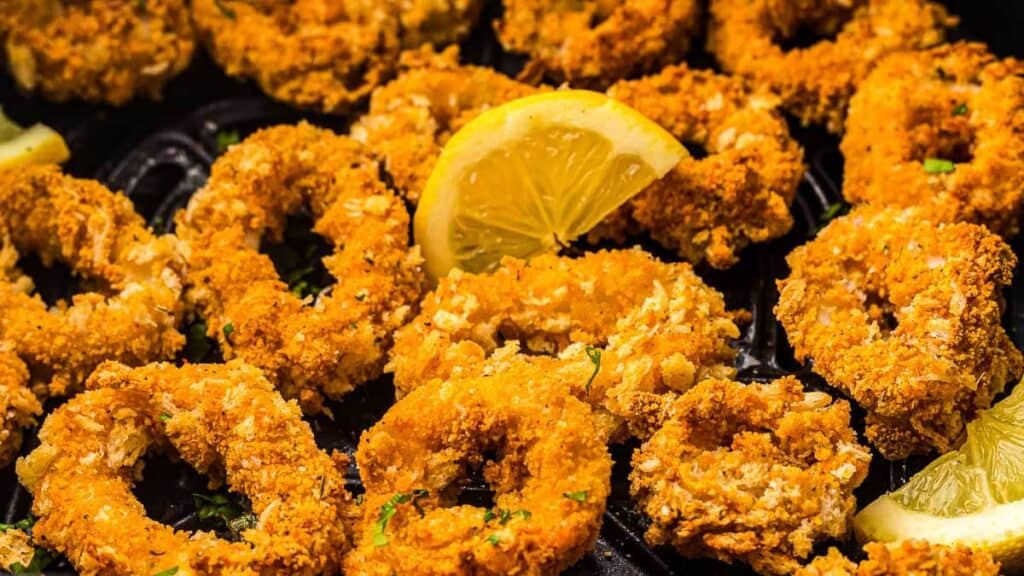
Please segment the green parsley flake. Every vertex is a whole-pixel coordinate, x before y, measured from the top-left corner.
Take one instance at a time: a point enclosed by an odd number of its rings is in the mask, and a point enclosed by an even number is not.
[[[28,530],[34,525],[36,520],[33,516],[29,515],[27,517],[10,524],[0,523],[0,532],[5,532],[9,530]]]
[[[19,576],[37,576],[41,575],[43,570],[47,568],[54,560],[54,556],[44,549],[38,548],[34,550],[32,558],[27,566],[17,562],[10,565],[9,569],[12,574]]]
[[[591,346],[586,346],[585,351],[589,359],[594,364],[594,369],[585,385],[585,391],[588,395],[592,384],[599,372],[601,367],[601,358],[602,352],[599,348]]]
[[[952,114],[955,118],[955,116],[963,116],[968,114],[968,107],[966,103],[962,103],[953,108]]]
[[[231,335],[235,329],[232,323],[225,323],[222,329],[225,339],[229,339]]]
[[[240,141],[240,133],[236,130],[232,130],[230,131],[226,131],[218,132],[216,136],[216,145],[219,153],[224,153],[229,148]]]
[[[234,539],[239,539],[242,532],[255,527],[258,522],[257,517],[251,512],[244,509],[242,505],[228,496],[220,493],[209,495],[194,493],[193,499],[198,519],[202,522],[214,522],[223,524]]]
[[[499,545],[500,541],[499,535],[495,534],[491,534],[491,535],[487,537],[486,541],[495,546]]]
[[[165,422],[169,421],[172,417],[170,414],[166,413],[162,413],[159,418],[161,422]]]
[[[379,514],[377,521],[374,525],[373,530],[373,543],[375,547],[381,547],[386,545],[390,542],[385,532],[390,519],[396,514],[398,505],[411,502],[422,517],[425,511],[419,506],[418,500],[427,496],[430,492],[425,489],[416,489],[408,493],[398,493],[391,497],[388,502],[382,505]]]
[[[567,492],[563,493],[564,497],[577,502],[585,502],[588,496],[588,492],[584,490],[585,491],[581,491]]]
[[[152,576],[173,576],[178,573],[179,568],[176,566],[170,568],[157,573]]]
[[[929,174],[937,174],[950,173],[955,170],[955,164],[951,161],[943,159],[933,158],[926,158],[923,163],[925,172]]]
[[[530,511],[523,509],[513,511],[500,508],[494,509],[489,507],[484,514],[484,522],[485,524],[497,518],[500,524],[504,526],[518,515],[525,520],[531,519],[532,515]]]

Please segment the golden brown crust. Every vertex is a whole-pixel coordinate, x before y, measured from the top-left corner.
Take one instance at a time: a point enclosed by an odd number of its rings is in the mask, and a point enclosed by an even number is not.
[[[945,29],[957,23],[940,4],[925,0],[745,0],[712,0],[708,47],[726,71],[749,78],[756,85],[764,86],[780,95],[784,107],[806,124],[824,124],[834,133],[841,133],[847,103],[859,84],[878,60],[887,54],[903,50],[931,47],[944,41]],[[834,40],[824,39],[807,48],[786,49],[775,39],[788,38],[807,29],[818,35],[836,34]]]
[[[678,62],[688,50],[699,25],[699,3],[694,0],[586,0],[579,2],[540,0],[505,0],[503,18],[494,24],[501,42],[507,51],[526,54],[531,58],[520,77],[532,83],[545,79],[558,83],[567,82],[577,87],[601,89],[620,79],[654,71],[663,66]]]
[[[728,562],[743,561],[762,574],[789,574],[810,554],[817,541],[845,536],[857,504],[852,492],[866,477],[871,453],[859,444],[850,423],[849,405],[820,392],[805,393],[799,381],[790,376],[767,384],[744,384],[723,380],[705,380],[681,396],[669,408],[665,423],[632,457],[631,492],[652,522],[645,539],[652,544],[672,544],[686,556],[709,556]]]
[[[287,398],[298,398],[306,410],[318,410],[323,396],[338,397],[380,374],[393,332],[414,313],[424,282],[418,249],[408,247],[409,216],[403,203],[380,180],[378,166],[356,141],[304,124],[263,129],[227,151],[214,165],[210,179],[177,217],[177,232],[190,249],[189,300],[200,311],[227,358],[239,357],[264,370]],[[324,261],[325,268],[338,282],[318,295],[300,299],[280,279],[270,259],[256,250],[262,236],[281,237],[288,214],[307,206],[315,219],[314,230],[336,248]]]
[[[662,179],[645,189],[599,227],[595,235],[608,234],[618,238],[635,223],[661,244],[692,263],[707,261],[716,268],[725,268],[737,262],[736,252],[750,243],[767,241],[785,234],[792,224],[789,208],[803,173],[803,150],[790,136],[785,121],[774,109],[778,99],[768,93],[747,91],[742,81],[703,70],[693,70],[679,64],[647,78],[617,83],[609,89],[609,95],[630,105],[671,132],[678,140],[706,149],[707,158],[686,158]]]
[[[20,448],[22,440],[22,429],[34,424],[37,416],[42,415],[42,406],[29,386],[29,373],[27,368],[14,352],[9,342],[0,342],[0,468],[7,467]]]
[[[848,200],[898,206],[929,206],[937,218],[981,223],[1007,238],[1018,233],[1020,212],[1024,202],[1024,62],[1012,59],[998,60],[980,43],[959,43],[921,52],[897,54],[884,59],[866,79],[851,102],[842,149],[845,161],[843,193]],[[947,173],[928,173],[923,163],[928,158],[955,161],[955,169]]]
[[[644,435],[649,414],[657,413],[660,394],[683,391],[704,378],[732,376],[735,352],[728,343],[740,334],[719,293],[706,286],[686,263],[665,264],[638,250],[592,252],[574,260],[545,254],[527,262],[507,257],[495,272],[486,274],[450,273],[422,303],[420,315],[398,332],[387,369],[393,372],[400,396],[432,380],[499,372],[522,362],[541,364],[561,374],[575,394],[638,426],[633,432]],[[600,353],[600,370],[587,387],[595,368],[594,353]]]
[[[174,236],[154,237],[126,197],[113,193],[95,181],[77,179],[61,174],[56,165],[12,170],[0,174],[0,260],[4,261],[0,285],[0,336],[29,368],[32,388],[40,395],[64,395],[78,391],[88,374],[102,361],[115,360],[135,365],[173,357],[185,340],[176,329],[183,312],[180,298],[184,265]],[[32,290],[32,282],[13,266],[20,254],[36,253],[44,264],[61,260],[91,289],[49,308]]]
[[[999,566],[987,552],[964,547],[933,544],[920,540],[909,540],[898,543],[869,543],[864,548],[868,557],[858,565],[845,558],[837,549],[831,547],[826,556],[819,556],[809,565],[797,572],[795,576],[999,576]]]
[[[33,511],[39,518],[32,531],[37,542],[68,557],[81,574],[125,575],[152,574],[177,566],[182,574],[316,574],[336,569],[348,543],[338,515],[349,498],[335,461],[316,447],[312,432],[294,403],[286,403],[256,369],[236,361],[223,365],[196,365],[177,368],[165,363],[134,369],[114,363],[102,365],[89,381],[90,391],[75,397],[48,417],[40,432],[41,445],[17,463],[20,481],[34,494]],[[226,542],[205,531],[190,535],[149,519],[130,489],[143,470],[141,458],[151,448],[172,449],[201,473],[211,473],[214,486],[223,478],[231,489],[248,497],[259,522],[255,528],[243,531],[241,542]]]
[[[888,458],[901,458],[914,453],[951,450],[963,433],[965,424],[978,410],[988,407],[1007,382],[1021,377],[1022,359],[1000,323],[1004,306],[1001,291],[1011,280],[1016,258],[1004,241],[982,227],[970,224],[935,224],[926,213],[916,209],[899,210],[865,205],[830,223],[814,241],[793,251],[787,259],[792,271],[789,277],[779,282],[780,298],[776,312],[799,359],[813,359],[815,370],[867,410],[866,436]]]
[[[8,66],[19,86],[27,91],[38,91],[47,98],[58,101],[76,99],[120,105],[137,96],[159,98],[166,82],[187,68],[194,48],[193,33],[187,3],[182,0],[20,0],[5,0],[0,11],[0,38],[4,39]]]
[[[375,575],[556,574],[578,560],[595,543],[610,488],[611,460],[588,406],[569,395],[561,384],[540,367],[523,363],[516,369],[485,377],[448,382],[436,381],[416,389],[393,406],[378,423],[361,437],[357,458],[366,491],[363,522],[357,547],[345,560],[345,573]],[[457,486],[469,467],[482,467],[484,477],[495,494],[493,519],[483,507],[456,504]],[[399,494],[412,494],[417,500],[400,504],[384,529],[380,530],[381,506]]]

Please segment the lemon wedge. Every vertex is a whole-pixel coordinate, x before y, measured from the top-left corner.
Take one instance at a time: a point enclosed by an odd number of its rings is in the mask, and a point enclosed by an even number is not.
[[[67,160],[70,156],[70,151],[60,134],[48,127],[41,124],[36,124],[27,129],[22,128],[8,119],[0,109],[0,169],[5,169],[34,164],[59,163]]]
[[[1018,385],[1010,396],[980,414],[967,428],[967,439],[959,450],[940,456],[896,491],[882,496],[862,510],[855,518],[854,526],[859,540],[895,541],[917,538],[944,544],[958,543],[987,550],[1011,573],[1024,568],[1024,385]]]
[[[428,271],[437,279],[453,268],[477,272],[493,269],[505,255],[528,257],[558,249],[591,229],[621,204],[672,169],[687,154],[684,148],[670,133],[635,110],[600,93],[578,90],[563,90],[518,99],[485,112],[461,128],[446,144],[423,192],[414,219],[414,234],[423,251]]]

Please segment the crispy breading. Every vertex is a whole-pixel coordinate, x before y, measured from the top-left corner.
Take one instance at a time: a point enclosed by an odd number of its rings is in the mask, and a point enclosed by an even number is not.
[[[790,135],[784,119],[774,110],[778,99],[765,91],[749,92],[740,80],[705,70],[692,70],[683,64],[666,68],[656,75],[618,83],[608,90],[609,95],[633,107],[668,130],[682,142],[705,149],[706,158],[686,157],[676,168],[629,201],[595,231],[594,236],[609,235],[622,240],[633,224],[650,233],[655,240],[694,264],[706,260],[715,268],[725,268],[737,262],[736,252],[752,242],[762,242],[784,235],[792,225],[789,207],[803,173],[803,150]]]
[[[563,383],[537,365],[521,364],[515,369],[488,376],[449,382],[437,381],[417,388],[397,403],[361,438],[357,458],[366,492],[359,544],[345,559],[345,573],[382,575],[557,574],[574,563],[595,544],[610,487],[611,459],[588,406],[568,394]],[[470,468],[480,468],[494,495],[494,509],[457,504],[458,486]],[[389,501],[395,514],[381,522]]]
[[[858,443],[850,422],[850,405],[820,392],[804,392],[801,383],[791,376],[766,384],[745,384],[723,380],[708,380],[698,384],[670,405],[664,425],[632,456],[631,493],[652,522],[644,537],[653,545],[670,543],[688,557],[710,556],[726,562],[741,561],[763,574],[788,574],[799,566],[799,560],[809,557],[816,542],[846,535],[857,502],[852,492],[866,477],[871,453]]]
[[[797,572],[795,576],[999,576],[999,566],[987,552],[960,546],[951,546],[932,544],[922,540],[910,540],[897,543],[869,543],[864,547],[868,557],[858,565],[846,558],[836,548],[830,548],[827,555],[815,558],[813,562]]]
[[[29,387],[30,376],[27,368],[14,352],[9,342],[0,342],[0,468],[7,467],[20,448],[22,440],[22,429],[34,424],[37,416],[42,415],[42,405]]]
[[[77,396],[48,416],[40,432],[41,445],[17,464],[20,481],[34,494],[32,511],[39,518],[32,530],[36,542],[63,553],[82,575],[151,575],[177,566],[179,574],[317,574],[336,570],[349,543],[339,515],[350,499],[337,461],[318,449],[309,425],[302,421],[298,405],[284,401],[258,370],[235,360],[225,365],[194,365],[177,368],[166,363],[134,369],[115,363],[103,364],[89,380],[89,391]],[[241,542],[220,541],[213,533],[177,531],[150,518],[130,490],[143,472],[143,457],[150,449],[171,450],[201,472],[210,475],[213,487],[224,481],[233,491],[247,496],[259,521],[254,528],[243,530]]]
[[[13,572],[12,565],[19,564],[22,566],[28,566],[35,552],[35,549],[28,533],[19,529],[9,529],[4,531],[0,531],[0,569]]]
[[[378,165],[356,141],[304,123],[263,129],[232,148],[215,162],[209,181],[177,216],[177,232],[189,248],[188,300],[206,320],[210,336],[216,338],[227,358],[239,357],[264,370],[287,398],[298,398],[305,410],[319,410],[324,396],[336,398],[380,374],[393,331],[413,315],[425,281],[418,249],[409,247],[409,216],[403,203],[381,182]],[[307,207],[315,219],[314,231],[334,246],[335,252],[324,259],[325,268],[338,282],[317,295],[301,299],[279,277],[270,258],[257,251],[261,237],[281,238],[287,215]]]
[[[61,174],[56,165],[0,171],[0,259],[6,262],[0,284],[0,340],[5,340],[32,373],[31,386],[39,396],[68,394],[78,391],[87,376],[101,361],[116,360],[135,365],[173,357],[185,340],[176,329],[184,311],[180,301],[184,263],[174,236],[153,236],[127,197],[112,192],[95,181],[77,179]],[[88,290],[49,308],[40,297],[32,293],[32,281],[14,268],[18,255],[37,254],[44,265],[57,261],[66,264]]]
[[[853,203],[866,202],[896,206],[928,206],[941,220],[962,220],[985,225],[1007,238],[1017,234],[1024,200],[1024,62],[1013,59],[998,60],[980,43],[956,43],[926,51],[901,53],[888,57],[867,77],[851,102],[842,149],[845,160],[843,195]],[[930,158],[956,163],[930,171],[925,163]]]
[[[166,82],[184,70],[190,62],[194,47],[193,31],[186,0],[148,0],[144,2],[129,0],[4,0],[0,5],[0,37],[4,42],[7,64],[19,87],[30,92],[37,91],[47,98],[58,101],[75,100],[123,104],[137,96],[159,98]]]
[[[780,297],[776,312],[799,359],[813,360],[813,369],[867,410],[866,436],[887,458],[898,459],[911,454],[951,450],[963,436],[965,424],[978,410],[987,408],[1006,383],[1020,378],[1023,360],[1000,323],[1004,307],[1002,289],[1010,283],[1017,260],[1009,246],[986,228],[971,224],[936,224],[927,213],[914,208],[902,210],[864,205],[833,221],[811,242],[793,251],[787,258],[792,273],[779,283]]]
[[[785,108],[801,120],[803,124],[824,124],[833,133],[842,133],[846,107],[857,87],[880,58],[893,52],[935,46],[944,40],[945,30],[958,22],[939,3],[924,0],[712,0],[708,37],[708,48],[727,72],[742,76],[779,94]],[[781,41],[808,31],[823,38],[809,47],[788,49]]]
[[[500,40],[507,51],[528,55],[530,59],[520,77],[531,84],[545,79],[558,83],[567,82],[576,87],[602,89],[620,79],[654,71],[663,66],[679,62],[688,50],[699,25],[699,3],[695,0],[583,0],[575,3],[562,0],[505,0],[502,18],[494,24]]]

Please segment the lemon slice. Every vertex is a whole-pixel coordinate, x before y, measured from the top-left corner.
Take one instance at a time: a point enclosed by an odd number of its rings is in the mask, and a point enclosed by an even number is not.
[[[8,119],[0,109],[0,169],[4,169],[33,164],[60,163],[70,158],[70,153],[61,135],[50,128],[41,124],[36,124],[27,129],[22,128]]]
[[[670,170],[687,154],[682,145],[663,128],[628,106],[596,92],[567,89],[523,98],[489,110],[467,124],[447,142],[427,183],[414,218],[415,238],[422,248],[428,270],[436,279],[455,267],[476,273],[494,268],[505,255],[528,257],[557,249],[590,230],[617,207]]]
[[[856,515],[854,526],[859,540],[895,541],[916,538],[944,544],[958,543],[987,550],[1011,573],[1024,567],[1024,384],[1017,386],[1012,394],[989,410],[983,412],[967,428],[967,440],[959,450],[939,457],[899,489],[876,500]]]

